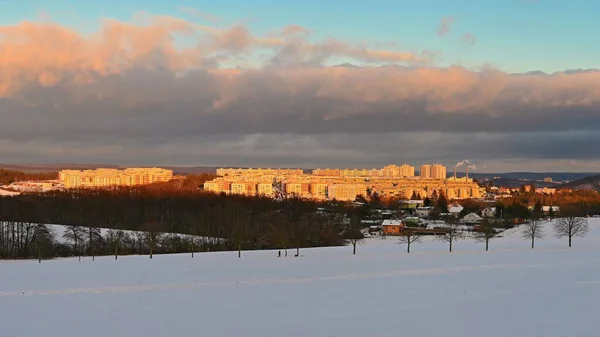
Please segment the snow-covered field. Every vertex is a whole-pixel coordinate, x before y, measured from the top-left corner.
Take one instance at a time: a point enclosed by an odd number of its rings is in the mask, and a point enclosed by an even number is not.
[[[429,240],[412,246],[410,255],[394,238],[368,240],[358,247],[357,255],[353,256],[351,247],[307,249],[301,251],[302,257],[276,258],[277,251],[244,252],[240,260],[235,252],[197,254],[193,259],[188,255],[157,255],[151,260],[146,256],[100,257],[95,260],[59,259],[39,264],[35,261],[0,261],[0,336],[20,337],[111,336],[173,337],[178,336],[242,336],[246,337],[311,336],[408,336],[493,337],[536,336],[553,337],[598,335],[598,314],[600,310],[600,219],[589,219],[591,227],[588,237],[574,239],[574,248],[568,248],[566,239],[555,239],[550,228],[546,228],[546,238],[538,241],[535,250],[529,249],[530,242],[521,238],[519,229],[510,230],[491,243],[491,251],[485,253],[483,244],[468,240],[456,242],[453,253],[448,253],[446,243]]]

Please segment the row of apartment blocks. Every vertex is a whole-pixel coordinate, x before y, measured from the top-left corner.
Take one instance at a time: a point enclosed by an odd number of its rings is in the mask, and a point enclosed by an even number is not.
[[[270,175],[277,176],[300,175],[304,174],[304,171],[301,169],[283,169],[261,168],[218,168],[216,171],[216,175],[221,176],[265,176]]]
[[[384,178],[415,177],[415,167],[405,163],[399,166],[395,165],[389,165],[379,169],[322,169],[318,168],[311,171],[313,176],[328,177],[363,177]],[[215,171],[218,176],[255,176],[266,175],[285,176],[304,175],[303,169],[283,169],[261,168],[220,168]],[[421,166],[419,173],[419,177],[429,179],[446,179],[447,175],[446,167],[440,164],[426,164]]]
[[[366,196],[370,193],[376,193],[382,197],[392,197],[400,199],[410,198],[413,194],[423,197],[430,197],[435,193],[444,193],[448,198],[453,199],[480,198],[485,189],[481,189],[471,180],[467,181],[458,179],[445,181],[435,180],[411,180],[407,179],[391,181],[367,182],[359,182],[348,179],[341,178],[336,181],[321,181],[317,179],[311,181],[301,180],[291,180],[275,182],[263,181],[257,181],[249,179],[228,179],[228,177],[220,177],[204,183],[204,190],[216,193],[237,194],[251,196],[262,196],[273,197],[280,193],[290,196],[295,196],[320,200],[333,199],[341,201],[352,201],[359,195]]]
[[[319,182],[308,182],[292,181],[277,183],[263,181],[259,182],[250,180],[244,180],[232,181],[221,178],[217,178],[204,184],[204,190],[211,192],[218,193],[235,194],[251,196],[260,196],[273,197],[280,192],[290,196],[295,196],[323,200],[327,199],[346,200],[354,200],[357,195],[367,196],[367,188],[365,184],[342,183],[334,184]]]
[[[381,169],[319,169],[312,170],[312,175],[316,176],[339,177],[357,177],[380,178],[408,178],[415,177],[415,167],[405,163],[399,166],[395,165],[388,165]],[[420,167],[419,176],[420,178],[431,179],[447,179],[447,172],[446,167],[440,164],[425,164]]]
[[[414,167],[404,164],[400,166],[389,165],[381,169],[314,169],[311,174],[306,174],[299,169],[217,169],[217,175],[221,176],[204,184],[204,190],[212,192],[233,194],[275,196],[279,194],[294,195],[301,197],[319,199],[354,200],[358,194],[366,196],[375,192],[383,197],[410,198],[414,193],[423,197],[432,195],[435,191],[446,194],[450,198],[462,199],[467,198],[479,198],[483,192],[475,182],[467,177],[459,178],[455,176],[446,179],[446,167],[440,164],[422,165],[419,178],[414,176]]]
[[[166,169],[153,167],[151,168],[127,168],[123,170],[108,168],[101,168],[93,170],[61,170],[59,173],[59,181],[63,184],[65,188],[94,187],[125,186],[147,185],[153,183],[170,181],[173,177],[173,171]]]

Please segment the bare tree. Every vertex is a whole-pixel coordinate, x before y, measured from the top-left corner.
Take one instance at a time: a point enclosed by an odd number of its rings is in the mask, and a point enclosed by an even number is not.
[[[421,241],[421,235],[418,234],[414,231],[410,229],[406,229],[405,231],[404,229],[399,239],[400,244],[406,244],[407,246],[407,253],[410,253],[410,248],[412,243],[420,243]]]
[[[353,248],[353,255],[357,254],[356,253],[356,248],[357,244],[365,238],[363,233],[358,229],[354,228],[350,228],[343,233],[343,238],[352,244]]]
[[[54,235],[50,228],[43,224],[36,224],[33,228],[32,242],[34,243],[37,251],[38,262],[41,263],[42,253],[42,248],[46,245],[52,245]]]
[[[449,252],[452,252],[454,242],[464,238],[464,232],[460,229],[460,225],[457,219],[453,216],[449,216],[444,218],[446,225],[444,229],[444,233],[437,238],[442,241],[449,242]]]
[[[589,229],[589,225],[587,219],[580,217],[570,216],[562,217],[555,220],[553,225],[557,238],[568,237],[568,246],[571,247],[572,245],[572,239],[574,236],[579,237],[584,237],[588,233]]]
[[[86,233],[84,228],[79,226],[75,226],[69,225],[71,226],[66,226],[65,231],[63,234],[63,238],[73,243],[73,248],[79,259],[81,262],[81,250],[83,246],[85,241],[85,237]]]
[[[531,221],[526,223],[522,225],[523,227],[523,233],[522,231],[523,238],[531,240],[531,248],[534,249],[535,245],[535,238],[541,239],[544,235],[542,225],[543,227],[543,220],[539,219],[532,219]]]
[[[203,240],[203,237],[196,235],[188,235],[184,238],[189,246],[191,253],[191,258],[194,258],[194,254],[197,249],[198,246],[202,244]]]
[[[494,223],[488,218],[484,218],[480,225],[480,229],[476,233],[476,241],[485,243],[485,250],[488,251],[489,249],[489,241],[495,237],[497,233],[494,227]]]
[[[284,256],[287,257],[288,255],[287,247],[290,245],[290,237],[289,224],[285,216],[281,214],[276,214],[272,215],[270,214],[264,217],[263,221],[270,224],[269,227],[269,236],[274,245],[279,248],[284,250]]]
[[[89,226],[88,227],[88,240],[87,238],[88,244],[88,255],[92,257],[92,261],[95,261],[95,247],[97,243],[102,243],[103,239],[100,228],[91,225]]]
[[[109,242],[109,246],[114,249],[114,253],[115,259],[116,261],[118,258],[119,250],[121,247],[127,236],[127,233],[122,230],[109,230],[107,234],[107,241]]]
[[[152,259],[153,257],[154,252],[159,243],[162,236],[162,233],[158,231],[150,230],[145,233],[145,239],[148,246],[149,252],[149,258]]]
[[[343,239],[351,243],[353,247],[353,255],[357,254],[356,253],[356,248],[357,244],[365,238],[364,234],[361,230],[360,226],[361,224],[361,218],[356,214],[352,216],[349,228],[345,230],[342,236]]]

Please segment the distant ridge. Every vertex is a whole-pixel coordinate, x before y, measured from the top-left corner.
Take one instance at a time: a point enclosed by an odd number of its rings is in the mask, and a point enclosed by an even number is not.
[[[596,191],[600,191],[600,175],[592,176],[577,180],[561,185],[557,188],[562,189],[583,190]]]
[[[582,172],[578,173],[570,172],[515,172],[493,173],[469,172],[469,177],[484,181],[499,179],[505,179],[519,185],[531,182],[541,187],[547,184],[539,184],[547,177],[552,178],[554,182],[547,185],[557,185],[562,182],[579,180],[587,177],[600,176],[599,172]],[[95,164],[68,163],[60,163],[38,164],[33,163],[27,164],[0,164],[0,169],[15,170],[27,172],[47,172],[58,171],[64,169],[79,169],[114,168],[121,169],[134,166],[133,165]],[[173,170],[175,174],[189,174],[216,173],[216,169],[220,167],[239,167],[244,168],[257,166],[232,165],[214,166],[186,166],[164,165],[136,165],[142,167],[146,167],[155,166]],[[307,173],[311,172],[312,168],[301,168]],[[457,172],[459,177],[464,176],[464,172]],[[452,172],[448,172],[448,177],[452,176]],[[415,174],[418,174],[418,170]]]
[[[109,168],[122,169],[127,167],[131,167],[131,165],[119,165],[97,164],[87,164],[65,163],[55,163],[53,164],[0,164],[0,169],[13,170],[27,172],[51,172],[66,169],[75,169],[80,170],[102,168]],[[173,170],[175,174],[191,174],[212,173],[216,172],[217,167],[207,167],[195,166],[193,167],[177,166],[147,165],[138,165],[142,167],[155,166]]]

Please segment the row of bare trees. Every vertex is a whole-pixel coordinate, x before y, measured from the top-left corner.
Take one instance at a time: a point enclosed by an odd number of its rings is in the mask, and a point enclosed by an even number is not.
[[[214,243],[212,238],[172,234],[145,232],[135,232],[120,230],[107,230],[103,236],[100,228],[76,226],[65,226],[61,228],[62,236],[57,235],[55,226],[39,224],[6,222],[2,221],[0,225],[0,259],[18,259],[35,258],[40,261],[47,258],[77,256],[81,262],[81,256],[89,256],[94,260],[97,255],[114,255],[116,260],[119,255],[138,254],[147,254],[151,255],[157,250],[162,253],[176,253],[203,250],[210,250]]]
[[[567,216],[554,219],[553,222],[553,227],[556,237],[561,238],[568,238],[568,247],[572,247],[572,242],[573,238],[586,236],[589,230],[589,224],[586,218],[573,216]],[[531,221],[522,225],[523,227],[523,237],[531,241],[531,248],[535,249],[535,239],[542,239],[545,235],[543,227],[544,223],[549,220],[540,218]]]
[[[572,247],[573,238],[586,236],[589,230],[589,224],[586,218],[575,216],[567,216],[554,219],[552,225],[556,238],[568,238],[568,247]],[[443,234],[436,235],[437,239],[448,243],[449,252],[453,251],[453,245],[456,241],[464,239],[468,237],[467,232],[461,229],[459,224],[455,221],[451,219],[447,219]],[[521,225],[523,238],[531,241],[531,248],[534,249],[536,239],[541,239],[545,237],[544,228],[544,224],[551,220],[541,218],[537,218]],[[497,223],[485,218],[476,231],[473,232],[475,241],[485,244],[485,251],[489,250],[490,241],[498,236]],[[403,231],[403,235],[399,238],[399,242],[406,245],[407,249],[407,253],[410,253],[411,245],[415,243],[420,243],[422,237],[417,230],[411,230],[410,228]]]

